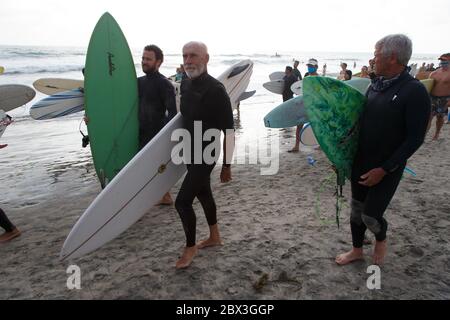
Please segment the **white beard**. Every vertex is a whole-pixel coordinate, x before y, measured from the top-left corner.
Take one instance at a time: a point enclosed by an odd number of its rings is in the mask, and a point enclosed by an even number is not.
[[[206,68],[207,67],[203,65],[199,67],[194,69],[195,70],[185,70],[186,73],[190,79],[194,79],[196,78],[205,72]]]

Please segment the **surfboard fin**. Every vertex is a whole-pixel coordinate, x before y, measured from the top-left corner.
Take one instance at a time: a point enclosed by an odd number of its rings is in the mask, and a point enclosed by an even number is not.
[[[249,67],[249,64],[246,64],[246,65],[235,67],[237,68],[234,68],[228,77],[228,79],[233,77],[241,73]]]
[[[243,92],[239,97],[237,100],[237,102],[239,102],[247,99],[253,96],[256,92],[256,90],[252,90],[254,91],[247,92]]]

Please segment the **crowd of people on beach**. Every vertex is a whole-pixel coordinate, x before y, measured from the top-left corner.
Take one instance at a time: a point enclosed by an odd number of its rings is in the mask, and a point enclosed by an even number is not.
[[[450,104],[449,98],[446,90],[439,89],[443,86],[446,88],[447,84],[443,84],[446,80],[446,71],[442,77],[443,66],[446,66],[446,62],[449,57],[449,53],[442,55],[437,59],[441,61],[439,66],[436,69],[433,62],[429,64],[423,63],[419,70],[413,76],[418,80],[432,79],[435,83],[436,87],[430,94],[433,106],[427,129],[427,133],[430,129],[433,118],[436,117],[436,130],[432,140],[438,140],[442,128],[444,123],[450,123],[450,115],[448,111]],[[337,78],[339,80],[346,81],[350,80],[354,77],[372,79],[378,78],[374,68],[375,59],[370,59],[367,65],[362,66],[360,72],[353,75],[352,71],[348,69],[347,63],[343,62],[340,64],[341,70]],[[293,93],[291,89],[292,84],[303,79],[301,73],[298,69],[299,60],[295,60],[293,67],[287,65],[285,78],[284,76],[283,103],[293,98]],[[318,63],[316,59],[310,59],[307,64],[308,71],[304,76],[317,75]],[[294,147],[287,152],[299,152],[300,140],[300,132],[303,126],[297,126],[296,135],[296,139]],[[326,63],[323,67],[322,77],[326,75]],[[356,68],[356,61],[353,66]],[[445,99],[447,103],[443,104]]]
[[[425,70],[430,70],[429,78],[435,82],[430,96],[423,85],[409,74],[408,64],[412,54],[412,42],[406,35],[396,34],[384,37],[375,44],[374,58],[367,65],[362,67],[358,77],[370,78],[372,82],[366,94],[367,104],[360,120],[359,144],[352,168],[351,190],[352,194],[350,226],[353,246],[351,250],[336,257],[336,264],[344,265],[363,258],[363,242],[367,230],[374,234],[376,240],[373,255],[373,264],[382,264],[386,255],[388,222],[383,216],[397,189],[408,159],[416,152],[423,143],[433,117],[437,117],[437,125],[434,140],[438,139],[444,117],[448,112],[450,93],[450,52],[439,56],[440,65],[435,71],[431,65]],[[202,130],[215,129],[226,133],[223,145],[224,155],[220,173],[220,182],[225,183],[232,181],[231,166],[234,149],[233,116],[230,100],[223,84],[208,74],[209,55],[207,46],[200,42],[187,42],[182,49],[183,64],[178,68],[175,80],[181,82],[181,103],[180,110],[183,117],[183,127],[194,136],[194,122],[202,121]],[[179,215],[186,242],[181,257],[174,263],[177,269],[189,268],[199,249],[222,245],[215,201],[211,187],[211,174],[216,164],[196,163],[194,159],[195,151],[192,144],[192,162],[187,165],[187,172],[175,201],[171,197],[169,193],[161,200],[161,204],[174,205]],[[144,48],[142,58],[142,70],[146,74],[138,79],[139,101],[139,139],[141,149],[176,115],[175,93],[168,79],[159,73],[159,69],[164,60],[163,52],[157,45],[151,45]],[[307,77],[318,76],[319,62],[312,57],[306,64],[308,72],[302,75],[298,68],[300,61],[295,61],[293,66],[286,66],[283,102],[293,98],[292,84]],[[192,204],[196,197],[200,202],[209,226],[209,238],[198,242],[196,236],[196,215]],[[0,226],[6,230],[0,237],[0,243],[7,242],[20,235],[20,231],[9,221],[4,212],[0,208]],[[355,77],[344,61],[337,79],[347,81]],[[299,129],[298,125],[295,145],[289,152],[299,152]],[[326,74],[327,65],[323,65],[322,75]],[[202,155],[207,145],[203,144]]]

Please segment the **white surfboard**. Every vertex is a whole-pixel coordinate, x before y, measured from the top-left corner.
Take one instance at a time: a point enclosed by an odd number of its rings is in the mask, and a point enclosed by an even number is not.
[[[297,95],[302,95],[302,80],[298,81],[292,84],[291,89],[292,92]]]
[[[0,137],[2,136],[6,129],[8,125],[12,123],[12,122],[11,118],[7,116],[4,110],[0,110]]]
[[[155,205],[162,197],[183,175],[186,171],[186,165],[175,165],[171,159],[171,153],[174,146],[179,143],[171,141],[171,135],[174,130],[182,127],[182,116],[179,112],[124,168],[119,173],[102,191],[87,209],[72,229],[63,246],[60,256],[62,260],[79,257],[95,250],[115,238],[137,221]]]
[[[272,73],[269,75],[269,78],[271,81],[283,79],[284,75],[285,77],[285,72],[281,71],[277,71]]]
[[[59,78],[43,78],[36,80],[33,84],[34,88],[38,91],[47,95],[53,95],[58,93],[76,89],[84,88],[84,81],[80,80],[67,79]]]
[[[263,84],[263,87],[269,91],[276,94],[282,94],[284,89],[284,80],[280,79],[282,80],[274,80]]]
[[[253,70],[253,62],[250,60],[244,60],[235,64],[229,68],[216,79],[221,81],[225,88],[230,98],[233,111],[242,99],[241,98],[242,95],[248,87]]]
[[[417,75],[418,71],[417,64],[413,64],[409,66],[411,67],[409,68],[411,68],[409,73],[410,73],[411,76],[414,77]]]
[[[300,141],[303,145],[313,147],[317,147],[320,145],[319,144],[315,136],[311,126],[310,123],[306,123],[303,127],[300,133]]]
[[[177,112],[180,112],[180,106],[181,98],[180,91],[181,83],[170,80],[169,80],[173,86],[175,90],[176,106]]]
[[[23,85],[17,85],[11,84],[13,85],[0,85],[0,108],[6,112],[22,106],[31,101],[35,97],[36,93],[33,89],[27,86]]]
[[[30,109],[30,115],[33,119],[38,120],[43,120],[55,118],[64,116],[84,110],[84,93],[78,89],[74,89],[76,90],[67,91],[55,94],[43,99],[37,103],[33,105]]]

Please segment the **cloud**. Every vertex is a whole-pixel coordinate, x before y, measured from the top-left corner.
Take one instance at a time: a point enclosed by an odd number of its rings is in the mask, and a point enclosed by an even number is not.
[[[448,15],[450,11],[450,2],[446,0],[428,0],[425,7],[423,1],[389,0],[372,1],[366,0],[348,0],[344,1],[320,0],[305,2],[295,0],[255,1],[229,0],[225,1],[197,0],[187,2],[182,0],[162,1],[137,1],[99,0],[88,2],[69,3],[64,1],[42,0],[38,2],[22,0],[2,0],[2,10],[0,14],[0,44],[75,46],[87,46],[93,28],[103,12],[109,11],[119,23],[132,47],[139,48],[149,43],[156,43],[170,52],[178,52],[186,41],[197,39],[206,42],[214,53],[239,53],[297,51],[372,52],[375,41],[387,34],[400,32],[408,34],[413,40],[415,52],[439,52],[448,51],[448,44],[442,41],[442,30],[450,30]]]

